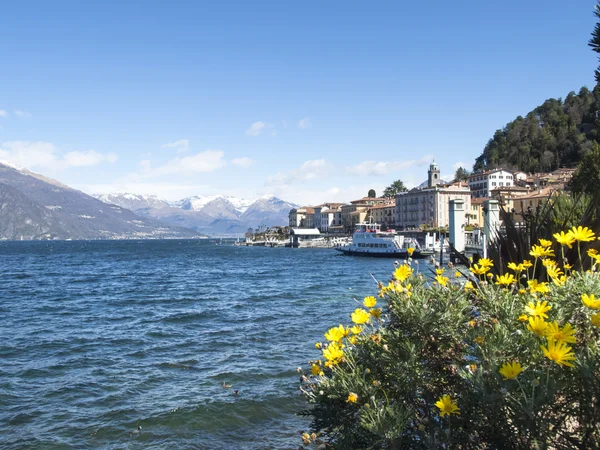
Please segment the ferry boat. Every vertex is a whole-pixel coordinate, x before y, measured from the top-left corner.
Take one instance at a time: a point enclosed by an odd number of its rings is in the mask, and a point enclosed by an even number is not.
[[[429,256],[432,252],[423,252],[421,247],[415,239],[396,234],[395,231],[382,231],[380,224],[370,223],[371,224],[362,223],[357,225],[352,240],[349,244],[337,246],[335,249],[347,255],[381,257],[408,258],[406,257],[419,258]],[[413,249],[412,255],[409,255],[409,248]]]

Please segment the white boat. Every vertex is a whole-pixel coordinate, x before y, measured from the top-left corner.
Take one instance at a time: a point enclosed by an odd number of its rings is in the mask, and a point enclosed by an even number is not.
[[[381,225],[373,223],[370,224],[362,223],[357,225],[351,242],[345,245],[336,246],[335,249],[347,255],[363,256],[405,258],[409,257],[416,258],[423,257],[422,250],[417,241],[413,238],[397,234],[393,231],[381,231]],[[413,249],[412,255],[409,255],[409,248]]]

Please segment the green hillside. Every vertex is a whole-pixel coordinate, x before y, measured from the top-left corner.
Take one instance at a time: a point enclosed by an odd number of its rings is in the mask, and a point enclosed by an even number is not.
[[[481,155],[477,158],[473,168],[475,171],[501,167],[528,172],[542,172],[551,171],[561,167],[576,167],[584,154],[592,148],[594,142],[600,140],[600,121],[597,114],[600,109],[600,84],[592,91],[583,86],[578,93],[570,92],[565,99],[549,99],[529,113],[524,117],[520,116],[495,133],[486,145]]]

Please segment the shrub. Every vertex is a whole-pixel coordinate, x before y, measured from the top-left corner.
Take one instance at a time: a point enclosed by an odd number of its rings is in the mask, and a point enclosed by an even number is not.
[[[397,266],[388,284],[379,283],[377,297],[368,297],[351,315],[353,323],[332,328],[325,335],[325,341],[317,344],[322,357],[310,362],[310,370],[301,387],[311,407],[300,414],[312,417],[311,429],[301,437],[305,446],[347,449],[370,448],[394,449],[399,448],[598,448],[600,440],[600,409],[596,407],[600,399],[600,279],[597,269],[600,257],[597,251],[581,252],[580,244],[596,238],[589,229],[574,229],[557,237],[565,248],[572,246],[590,265],[575,264],[590,269],[577,271],[564,261],[556,263],[551,255],[551,242],[542,240],[534,248],[531,260],[508,264],[502,275],[492,275],[493,261],[482,258],[467,271],[452,273],[439,269],[430,274],[418,273],[418,267],[409,260]],[[545,268],[545,280],[532,278],[537,265]]]

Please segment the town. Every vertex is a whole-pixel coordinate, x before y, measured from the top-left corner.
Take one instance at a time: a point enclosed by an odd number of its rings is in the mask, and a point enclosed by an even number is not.
[[[348,236],[359,223],[376,223],[381,225],[381,229],[409,232],[447,232],[449,225],[450,200],[462,200],[464,207],[465,232],[476,231],[484,227],[484,213],[487,200],[495,200],[500,208],[511,214],[514,223],[522,224],[554,195],[563,192],[569,193],[569,184],[575,169],[562,168],[549,173],[530,174],[500,168],[469,174],[465,181],[457,180],[448,183],[441,179],[439,167],[433,161],[427,172],[427,182],[422,186],[398,193],[393,197],[378,197],[374,195],[351,201],[349,204],[329,203],[290,209],[288,229],[284,231],[283,227],[275,227],[262,235],[273,238],[275,232],[282,236],[287,230],[291,237],[289,242],[307,242],[325,237]]]

